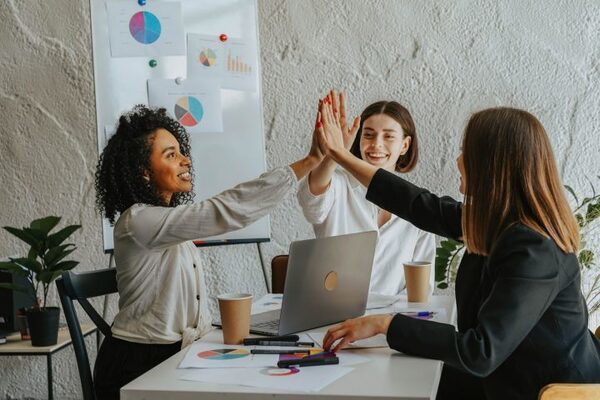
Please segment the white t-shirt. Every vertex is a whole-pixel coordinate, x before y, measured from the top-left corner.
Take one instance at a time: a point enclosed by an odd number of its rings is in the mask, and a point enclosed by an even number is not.
[[[370,292],[387,295],[397,295],[405,289],[403,262],[412,261],[431,261],[430,287],[433,291],[434,280],[435,238],[433,234],[423,231],[406,221],[392,214],[391,219],[379,228],[377,220],[378,207],[366,200],[367,189],[350,174],[339,167],[333,174],[330,185],[324,193],[318,196],[313,195],[310,191],[307,177],[300,182],[297,196],[305,217],[313,226],[316,237],[325,237],[374,230],[379,232],[374,259],[370,288]]]
[[[119,297],[119,311],[114,320],[112,331],[115,337],[132,342],[168,344],[183,340],[182,348],[211,330],[211,318],[208,305],[205,279],[199,254],[192,240],[213,236],[239,229],[261,218],[282,201],[288,193],[297,189],[296,177],[290,167],[282,167],[266,173],[254,180],[244,183],[213,197],[195,204],[172,207],[162,207],[139,204],[134,205],[122,213],[115,225],[114,234],[114,249]]]

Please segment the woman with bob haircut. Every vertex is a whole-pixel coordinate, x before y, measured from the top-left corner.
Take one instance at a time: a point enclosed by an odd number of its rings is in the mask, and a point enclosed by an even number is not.
[[[439,197],[389,172],[358,159],[345,149],[339,122],[328,105],[322,105],[322,126],[319,130],[319,142],[324,153],[346,169],[368,188],[367,199],[409,221],[421,229],[465,242],[466,248],[456,279],[456,295],[458,332],[452,325],[417,319],[402,315],[377,315],[348,320],[331,328],[324,339],[324,347],[336,351],[354,341],[381,333],[386,335],[391,348],[408,354],[444,361],[444,367],[437,398],[536,399],[541,388],[550,382],[600,382],[600,343],[588,329],[588,313],[580,286],[580,271],[576,256],[579,244],[578,226],[566,201],[549,140],[541,123],[528,112],[510,108],[492,108],[475,113],[468,122],[462,139],[462,154],[456,159],[461,178],[460,190],[464,195],[464,203],[445,197]]]
[[[274,169],[249,182],[242,183],[211,198],[191,205],[193,176],[188,133],[179,123],[167,115],[165,109],[152,109],[139,105],[120,117],[117,129],[100,156],[96,173],[97,206],[114,226],[114,249],[119,297],[119,310],[114,320],[111,337],[106,337],[100,348],[94,370],[94,385],[98,399],[118,399],[121,387],[163,361],[205,334],[212,328],[205,279],[199,254],[192,240],[230,232],[244,227],[264,216],[290,193],[297,190],[297,182],[321,161],[322,157],[314,138],[310,153],[304,158],[286,167]]]
[[[435,236],[390,213],[365,199],[366,189],[346,170],[339,168],[333,160],[326,158],[300,183],[297,196],[305,217],[313,226],[316,237],[326,237],[374,230],[379,232],[374,258],[369,291],[385,295],[397,295],[405,289],[403,262],[417,260],[435,262]],[[396,101],[378,101],[365,108],[360,117],[355,118],[352,127],[347,126],[344,94],[331,91],[325,100],[331,102],[335,115],[339,118],[345,145],[353,155],[375,166],[396,174],[407,173],[415,168],[418,158],[418,141],[414,121],[409,111]],[[434,274],[430,274],[430,290],[434,285]]]

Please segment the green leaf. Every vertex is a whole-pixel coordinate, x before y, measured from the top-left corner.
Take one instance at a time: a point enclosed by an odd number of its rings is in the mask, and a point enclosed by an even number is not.
[[[582,268],[590,268],[593,264],[594,266],[594,253],[590,250],[588,249],[584,249],[579,252],[578,256],[578,260]]]
[[[81,228],[81,225],[70,225],[57,232],[53,234],[48,237],[47,242],[49,248],[55,247],[59,245],[78,229]]]
[[[575,214],[575,216],[579,227],[582,228],[585,226],[585,220],[583,216],[579,213]]]
[[[595,204],[589,204],[587,210],[585,220],[586,218],[586,223],[590,223],[599,217],[600,217],[600,202],[599,202]]]
[[[54,271],[46,270],[36,275],[36,279],[41,282],[42,282],[46,285],[50,284],[51,283],[56,279],[61,276],[64,271],[60,270],[58,271]]]
[[[61,218],[54,216],[48,216],[48,217],[37,219],[31,222],[30,227],[31,228],[44,233],[46,235],[60,222]]]
[[[19,265],[12,262],[0,262],[0,270],[6,271],[8,272],[17,274],[21,276],[27,276],[29,272],[28,271],[28,270]]]
[[[564,185],[564,186],[568,192],[572,195],[578,205],[579,201],[578,198],[574,191],[570,186],[566,185]]]
[[[41,272],[43,268],[42,269],[42,265],[36,260],[34,260],[27,258],[9,258],[11,262],[12,262],[20,266],[36,273],[36,274]]]
[[[28,244],[37,250],[41,247],[40,245],[40,241],[34,236],[29,232],[23,229],[23,230],[12,227],[5,226],[2,228]]]
[[[76,249],[74,244],[64,244],[66,245],[57,246],[49,249],[49,250],[44,256],[44,261],[47,267],[51,268],[54,264],[63,259],[70,254]],[[68,249],[71,245],[74,248]]]
[[[438,247],[436,250],[436,257],[438,257],[442,259],[446,259],[446,260],[450,258],[452,254],[452,252],[442,247]]]
[[[23,292],[27,292],[27,288],[25,286],[17,284],[0,283],[0,288]]]
[[[448,288],[448,284],[444,282],[442,282],[438,284],[437,287],[441,289],[446,289]]]
[[[80,263],[77,261],[68,260],[70,261],[64,261],[59,263],[55,265],[51,268],[48,270],[62,272],[67,271],[72,269]]]

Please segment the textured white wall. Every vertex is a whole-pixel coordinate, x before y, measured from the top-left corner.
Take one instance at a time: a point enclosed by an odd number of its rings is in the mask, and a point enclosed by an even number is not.
[[[369,0],[290,1],[259,0],[260,32],[268,167],[284,165],[306,154],[316,100],[331,86],[344,89],[348,95],[351,113],[359,113],[362,107],[378,99],[395,99],[407,105],[414,115],[422,146],[421,161],[410,179],[437,192],[457,196],[458,175],[454,167],[462,130],[470,112],[489,106],[504,105],[526,108],[539,117],[549,132],[564,181],[582,193],[588,188],[584,176],[594,177],[600,174],[599,105],[600,1],[415,1]],[[97,159],[89,7],[86,1],[1,0],[0,5],[0,143],[0,225],[22,225],[36,217],[52,214],[62,215],[68,223],[81,223],[84,228],[74,236],[80,249],[73,255],[82,262],[80,270],[105,267],[108,260],[102,253],[100,221],[94,210],[93,175]],[[249,291],[260,297],[265,291],[255,245],[202,249],[211,294],[232,290]],[[0,357],[0,398],[46,398],[45,365],[43,358]],[[286,251],[290,241],[312,236],[293,196],[272,213],[273,242],[263,246],[266,259]],[[55,357],[55,395],[61,399],[81,397],[73,353],[68,348]],[[0,234],[0,257],[17,254],[25,248],[2,230]],[[600,250],[597,236],[592,243]],[[51,302],[59,303],[53,292]]]

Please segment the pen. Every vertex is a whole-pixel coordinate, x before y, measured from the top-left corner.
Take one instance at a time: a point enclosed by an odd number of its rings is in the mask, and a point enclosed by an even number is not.
[[[310,350],[288,350],[268,349],[252,349],[250,350],[251,354],[310,354]]]
[[[297,366],[302,367],[306,366],[329,365],[339,364],[339,358],[336,356],[332,357],[308,358],[293,360],[282,360],[277,363],[278,368],[288,368],[292,366]]]
[[[255,345],[268,346],[307,346],[312,347],[314,346],[314,342],[300,342],[278,341],[268,341],[262,340],[257,343],[255,343]]]
[[[243,339],[243,345],[257,345],[259,342],[274,341],[295,342],[299,340],[299,335],[286,335],[284,336],[275,336],[263,337],[247,338]]]
[[[408,316],[416,316],[418,317],[431,316],[435,314],[435,312],[429,311],[421,311],[417,312],[401,312],[401,314]]]

